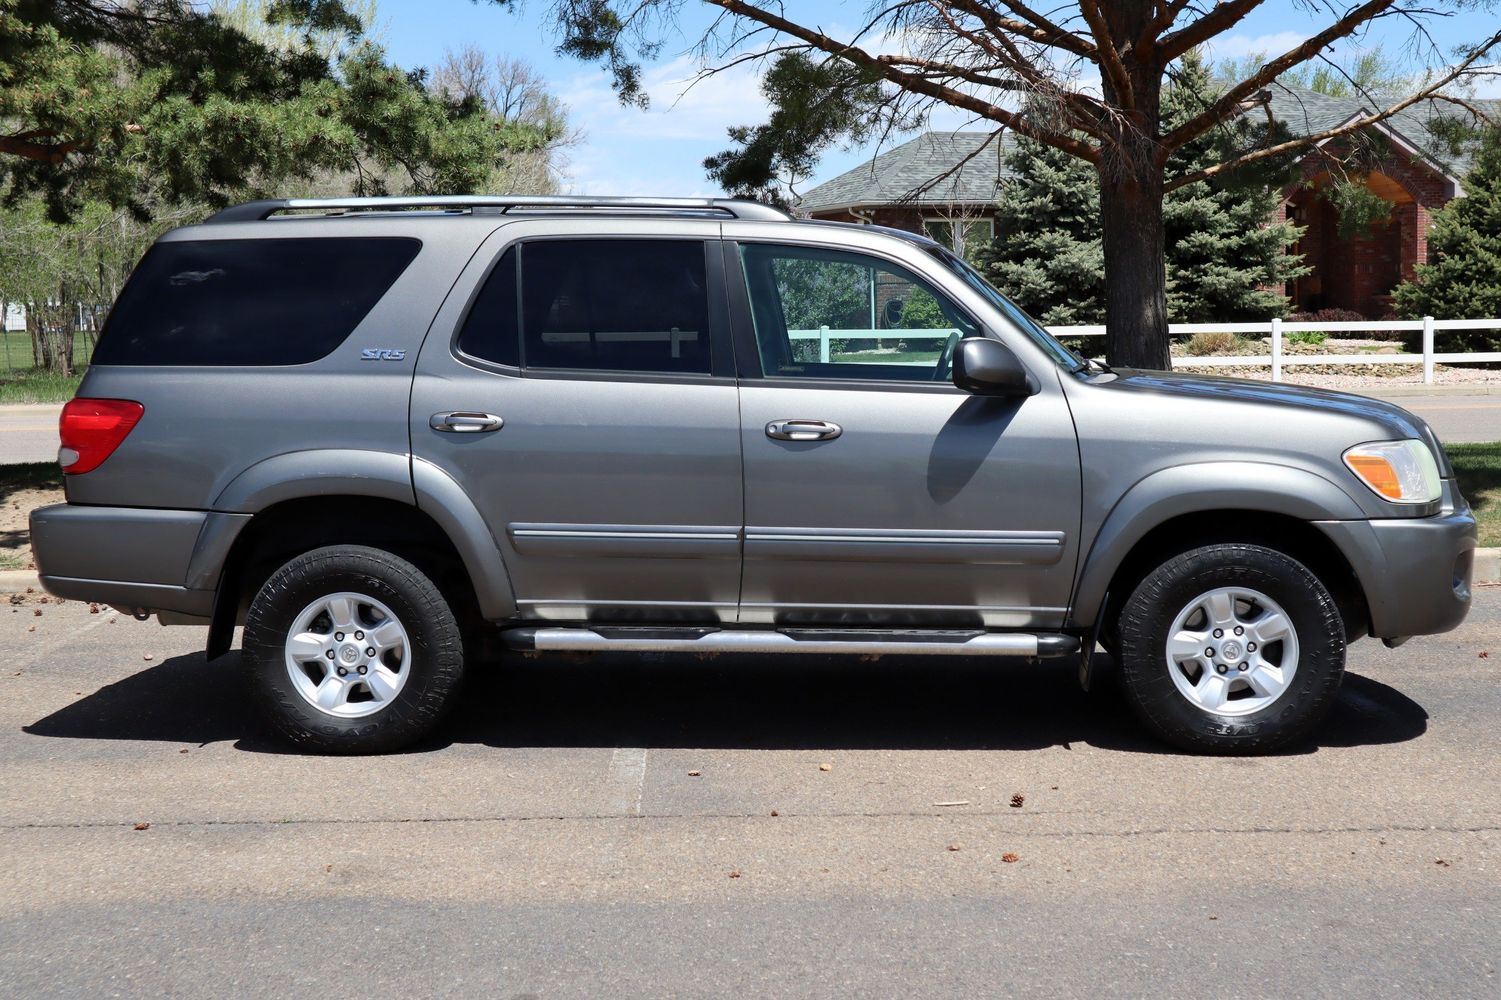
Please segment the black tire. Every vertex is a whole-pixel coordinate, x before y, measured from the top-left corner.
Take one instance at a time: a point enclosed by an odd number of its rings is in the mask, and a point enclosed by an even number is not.
[[[244,631],[242,664],[254,703],[280,735],[297,748],[337,754],[383,753],[401,749],[429,734],[441,720],[462,677],[464,668],[463,637],[453,612],[440,590],[414,564],[381,549],[343,545],[312,550],[288,562],[268,579],[249,607]],[[407,652],[401,685],[389,702],[370,714],[349,718],[323,711],[299,693],[289,669],[286,652],[290,631],[300,614],[322,598],[345,592],[367,595],[387,607],[405,631]],[[369,687],[362,689],[371,704],[377,701]],[[358,681],[351,677],[357,692],[348,701],[359,696]],[[398,662],[404,657],[393,651],[393,658]]]
[[[1196,752],[1245,755],[1271,752],[1307,738],[1331,709],[1337,697],[1345,666],[1345,629],[1337,604],[1323,584],[1301,563],[1277,551],[1249,544],[1219,544],[1193,549],[1166,562],[1144,578],[1124,604],[1118,623],[1120,673],[1129,703],[1149,728],[1170,744]],[[1201,596],[1223,587],[1244,588],[1263,594],[1281,606],[1291,624],[1298,646],[1297,666],[1285,689],[1272,702],[1250,714],[1218,714],[1193,701],[1177,687],[1167,660],[1168,634],[1178,616]],[[1231,668],[1225,681],[1241,693],[1249,690]]]

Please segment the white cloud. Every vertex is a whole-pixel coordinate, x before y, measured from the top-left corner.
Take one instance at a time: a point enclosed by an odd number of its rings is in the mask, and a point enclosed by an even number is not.
[[[622,106],[602,73],[579,74],[563,85],[558,96],[570,107],[573,121],[591,137],[608,135],[625,136],[640,140],[681,139],[724,141],[727,128],[733,125],[753,125],[764,121],[770,109],[760,91],[761,65],[747,62],[711,76],[699,78],[700,64],[692,57],[682,56],[644,71],[643,85],[651,106],[645,110]]]
[[[1260,54],[1271,56],[1279,55],[1297,46],[1307,40],[1307,34],[1295,31],[1284,31],[1257,35],[1234,34],[1216,38],[1206,45],[1213,59],[1228,59]]]

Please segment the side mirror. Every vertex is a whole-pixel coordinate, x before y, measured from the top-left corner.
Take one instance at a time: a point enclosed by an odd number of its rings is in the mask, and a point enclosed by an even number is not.
[[[972,337],[959,340],[952,362],[952,380],[957,387],[976,395],[1008,397],[1023,397],[1035,394],[1038,388],[1014,353],[1000,341],[984,337]]]

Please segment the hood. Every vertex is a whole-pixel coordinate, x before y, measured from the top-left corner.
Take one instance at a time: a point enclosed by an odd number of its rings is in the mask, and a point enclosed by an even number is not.
[[[1382,428],[1391,439],[1415,438],[1425,441],[1433,451],[1443,476],[1451,479],[1452,472],[1440,441],[1423,419],[1392,403],[1347,392],[1249,379],[1148,370],[1116,369],[1110,388],[1123,393],[1142,393],[1154,396],[1202,401],[1220,401],[1230,404],[1252,404],[1279,409],[1287,417],[1327,415],[1359,419]]]

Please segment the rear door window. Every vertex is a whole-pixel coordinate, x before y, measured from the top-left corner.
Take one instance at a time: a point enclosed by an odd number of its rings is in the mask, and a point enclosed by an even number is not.
[[[564,369],[656,373],[707,374],[711,371],[705,243],[698,240],[540,240],[523,244],[520,259],[521,315],[523,362],[528,369]]]
[[[144,257],[112,310],[92,360],[98,365],[231,366],[269,366],[307,364],[328,355],[347,338],[417,256],[421,241],[408,238],[359,237],[349,238],[223,240],[157,243]]]

